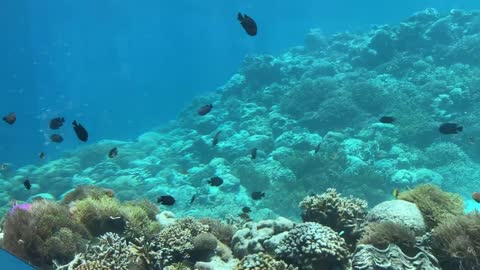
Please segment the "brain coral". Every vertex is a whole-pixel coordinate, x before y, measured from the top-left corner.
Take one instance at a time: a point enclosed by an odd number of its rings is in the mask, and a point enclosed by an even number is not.
[[[338,232],[343,232],[347,241],[353,243],[358,238],[359,226],[363,221],[367,213],[367,202],[357,198],[345,198],[340,196],[341,194],[337,193],[335,189],[331,188],[321,195],[308,196],[301,201],[299,205],[302,211],[302,218],[304,222],[315,222],[329,227]]]
[[[311,222],[307,222],[296,225],[294,229],[290,230],[285,238],[284,237],[275,250],[275,253],[286,262],[299,266],[303,269],[307,270],[324,269],[347,269],[349,261],[349,253],[347,245],[344,239],[339,236],[336,232],[329,228],[320,224]]]

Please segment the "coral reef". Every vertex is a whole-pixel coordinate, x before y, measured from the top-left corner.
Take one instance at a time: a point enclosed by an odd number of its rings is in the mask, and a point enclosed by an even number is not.
[[[383,202],[370,209],[365,219],[366,222],[390,222],[394,223],[399,224],[408,228],[414,232],[418,235],[422,235],[426,230],[426,226],[422,214],[416,205],[412,203],[402,200],[392,200]]]
[[[295,226],[280,242],[275,249],[277,256],[286,262],[300,267],[305,270],[324,269],[347,269],[349,262],[349,251],[344,239],[340,237],[337,233],[328,227],[312,222],[306,222]]]
[[[287,264],[281,260],[277,260],[269,255],[262,253],[255,253],[257,254],[252,254],[245,257],[240,261],[236,269],[237,270],[255,270],[259,269],[266,270],[298,270],[298,268]]]
[[[391,222],[382,222],[380,223],[369,223],[365,228],[364,232],[358,242],[358,244],[371,245],[379,249],[385,249],[391,244],[393,244],[401,248],[401,249],[405,254],[410,255],[412,251],[415,251],[416,238],[414,232],[410,230],[406,227],[400,224]]]
[[[455,194],[443,191],[437,186],[430,184],[416,186],[414,189],[401,192],[398,198],[402,200],[408,201],[416,204],[421,212],[428,228],[431,229],[438,225],[442,220],[451,218],[463,214],[464,205],[462,197],[457,194]]]
[[[305,222],[315,222],[329,227],[333,229],[337,232],[342,232],[342,236],[350,243],[355,242],[359,236],[360,225],[364,220],[367,214],[367,202],[357,198],[345,198],[338,194],[335,189],[330,188],[324,193],[320,195],[308,196],[300,202],[300,207],[302,211],[302,220]]]

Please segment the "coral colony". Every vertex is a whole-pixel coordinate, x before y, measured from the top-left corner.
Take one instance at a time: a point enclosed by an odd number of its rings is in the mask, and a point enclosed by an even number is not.
[[[397,25],[379,26],[365,33],[340,33],[327,38],[313,30],[307,35],[304,46],[293,48],[278,56],[262,55],[247,57],[241,70],[216,92],[196,99],[179,115],[178,120],[159,130],[141,134],[136,141],[102,141],[82,147],[63,157],[40,165],[28,165],[0,178],[4,216],[2,247],[41,269],[214,269],[237,270],[448,269],[480,269],[480,214],[472,210],[480,199],[480,158],[474,130],[480,130],[480,64],[480,13],[455,10],[443,15],[430,8],[414,15]],[[86,141],[88,133],[77,124],[78,136]],[[10,205],[9,199],[21,199],[27,202]],[[32,181],[29,190],[21,185],[26,179]]]

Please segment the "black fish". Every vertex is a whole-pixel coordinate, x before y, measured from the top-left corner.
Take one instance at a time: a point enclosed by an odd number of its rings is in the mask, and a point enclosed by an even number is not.
[[[445,134],[456,134],[459,132],[463,131],[463,126],[461,126],[455,123],[445,123],[441,125],[440,124],[439,131],[440,133]]]
[[[240,22],[240,23],[245,30],[247,34],[251,36],[255,36],[257,33],[257,25],[255,21],[250,17],[248,15],[244,14],[243,15],[239,12],[237,16],[237,17]]]
[[[390,124],[394,122],[395,120],[396,122],[396,118],[391,116],[383,116],[378,120],[382,123],[386,123]]]
[[[40,152],[39,157],[40,159],[44,159],[45,157],[45,153],[44,152]]]
[[[11,125],[13,125],[16,121],[16,114],[13,112],[12,112],[7,115],[5,115],[2,119],[7,123]]]
[[[170,206],[172,205],[176,202],[175,201],[174,197],[173,197],[169,195],[163,195],[165,196],[161,196],[157,198],[157,203],[162,203],[160,204]]]
[[[50,139],[52,142],[59,143],[63,142],[63,140],[64,140],[62,136],[58,134],[52,134],[50,137]]]
[[[245,206],[245,207],[242,208],[242,212],[247,214],[251,212],[251,209],[250,208]]]
[[[251,158],[252,160],[256,159],[257,155],[257,149],[255,146],[251,151]]]
[[[88,133],[86,129],[79,123],[78,123],[75,121],[73,121],[72,126],[73,124],[73,128],[79,140],[86,142],[88,139]]]
[[[319,151],[321,146],[321,143],[318,143],[314,150],[314,152],[316,155]]]
[[[190,204],[194,204],[192,203],[194,202],[196,198],[196,194],[195,194],[193,195],[192,196],[190,202]]]
[[[206,181],[212,186],[217,186],[217,187],[223,184],[223,179],[217,176],[216,176]]]
[[[65,121],[63,117],[58,117],[56,118],[55,118],[51,120],[49,125],[50,129],[58,129],[63,125]]]
[[[208,104],[203,106],[198,110],[198,114],[201,116],[203,116],[207,114],[212,110],[213,106],[212,104]]]
[[[32,189],[31,188],[31,184],[29,180],[30,179],[26,179],[23,183],[24,187],[28,190]]]
[[[252,220],[249,215],[248,213],[240,213],[238,216],[242,219],[247,222],[252,221]]]
[[[252,191],[251,196],[253,200],[258,200],[262,199],[265,195],[265,193],[264,192],[256,191],[254,192],[253,193]]]
[[[118,155],[118,151],[117,147],[115,147],[109,151],[108,156],[109,158],[113,158],[117,156]]]
[[[219,140],[219,136],[221,132],[222,131],[218,131],[215,135],[213,139],[212,140],[212,146],[216,146],[218,144]]]

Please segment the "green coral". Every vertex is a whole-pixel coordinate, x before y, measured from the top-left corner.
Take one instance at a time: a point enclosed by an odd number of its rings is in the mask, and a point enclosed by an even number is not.
[[[416,255],[415,246],[416,240],[414,232],[405,226],[397,223],[391,222],[381,222],[379,223],[370,223],[365,227],[364,232],[358,242],[358,244],[368,244],[373,246],[379,249],[386,249],[390,244],[394,244],[400,247],[403,252],[408,255]]]
[[[432,251],[439,261],[443,269],[477,269],[480,267],[480,263],[478,259],[478,254],[480,254],[480,214],[477,212],[466,215],[458,216],[454,218],[442,220],[440,224],[432,231],[431,244]]]
[[[416,204],[423,216],[426,224],[430,230],[431,229],[438,225],[441,221],[447,219],[457,216],[462,215],[464,210],[464,205],[462,197],[460,195],[443,191],[438,186],[431,184],[424,184],[418,186],[413,189],[403,192],[401,192],[398,198]]]
[[[95,186],[89,185],[80,185],[75,187],[75,189],[69,192],[64,196],[62,201],[60,202],[63,204],[67,205],[72,202],[81,200],[85,199],[89,197],[95,199],[99,199],[102,197],[106,196],[110,197],[114,197],[114,193],[111,189],[107,189]]]

